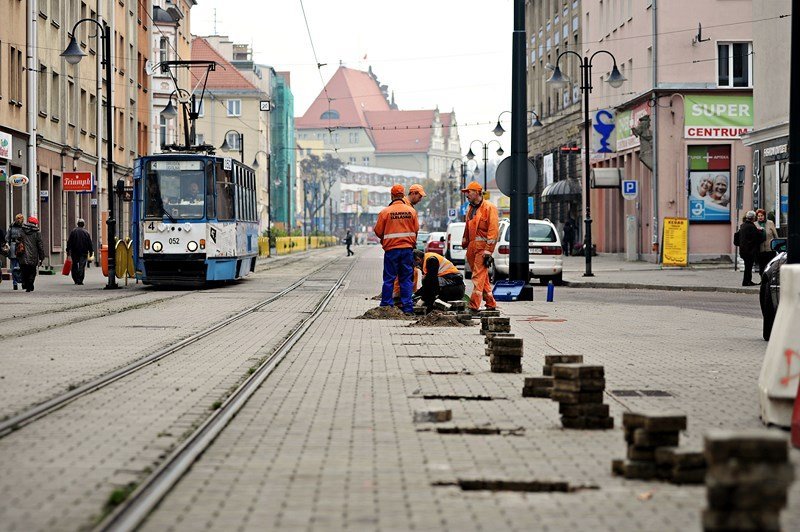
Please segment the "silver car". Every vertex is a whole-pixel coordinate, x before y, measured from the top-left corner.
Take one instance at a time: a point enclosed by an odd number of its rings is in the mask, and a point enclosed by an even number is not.
[[[548,219],[542,220],[528,219],[528,229],[529,269],[531,278],[537,278],[543,285],[552,280],[555,285],[561,284],[563,268],[563,250],[559,233],[555,226]],[[491,282],[508,277],[509,272],[510,244],[510,223],[508,219],[501,219],[499,225],[499,238],[493,254],[493,264],[489,271]],[[468,263],[465,267],[465,278],[472,278]]]

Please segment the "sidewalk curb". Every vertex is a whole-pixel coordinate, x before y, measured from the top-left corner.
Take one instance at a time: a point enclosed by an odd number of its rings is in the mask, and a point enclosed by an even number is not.
[[[564,280],[563,286],[575,288],[596,288],[619,289],[633,289],[652,290],[675,291],[710,292],[752,294],[758,294],[760,289],[746,288],[715,287],[701,286],[680,286],[628,283],[619,283],[611,282],[607,283],[570,281]]]

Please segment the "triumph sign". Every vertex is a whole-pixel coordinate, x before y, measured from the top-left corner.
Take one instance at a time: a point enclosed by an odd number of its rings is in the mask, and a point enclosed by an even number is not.
[[[64,172],[63,177],[63,191],[68,192],[92,192],[94,183],[93,174],[90,172]]]

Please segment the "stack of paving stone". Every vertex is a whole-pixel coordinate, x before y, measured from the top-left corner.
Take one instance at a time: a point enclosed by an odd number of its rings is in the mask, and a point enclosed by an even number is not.
[[[677,484],[703,484],[705,479],[706,471],[706,462],[703,452],[685,450],[670,446],[671,447],[657,447],[655,451],[656,473],[657,478]]]
[[[551,394],[551,398],[559,403],[559,410],[563,427],[573,429],[613,429],[614,420],[609,414],[609,407],[603,403],[603,394],[605,387],[604,370],[603,366],[575,363],[570,364],[556,364],[552,365],[553,381],[553,388]]]
[[[659,412],[655,413],[627,412],[623,415],[623,426],[627,448],[627,460],[612,460],[612,471],[617,474],[629,479],[652,479],[658,477],[658,471],[656,457],[656,450],[662,447],[676,447],[679,443],[679,434],[681,430],[685,430],[687,425],[686,415],[676,412]],[[690,458],[679,465],[681,471],[694,468],[692,464],[696,464]],[[665,457],[664,474],[667,474]],[[693,473],[686,473],[687,477]]]
[[[500,318],[500,311],[494,310],[485,310],[480,312],[481,323],[481,327],[480,334],[485,334],[489,329],[489,318]],[[509,321],[509,326],[508,330],[504,331],[495,331],[498,332],[510,332],[510,319]]]
[[[485,353],[486,356],[490,356],[492,352],[493,345],[492,340],[497,337],[513,338],[515,334],[504,332],[485,332],[485,342],[486,346]]]
[[[708,465],[706,480],[708,508],[703,511],[703,528],[707,531],[730,530],[780,530],[780,510],[786,506],[788,490],[794,478],[794,468],[788,461],[787,439],[779,432],[764,430],[737,432],[719,430],[710,432],[705,438],[705,454]]]
[[[552,376],[552,366],[555,364],[580,364],[584,362],[583,355],[545,355],[545,363],[543,367],[543,376]]]
[[[490,366],[491,372],[498,373],[521,373],[522,369],[521,359],[523,354],[523,340],[512,336],[504,337],[500,337],[494,336],[491,341],[491,348],[487,348],[490,358]]]
[[[542,376],[540,377],[527,377],[526,376],[522,393],[523,398],[524,397],[551,398],[551,394],[553,387],[553,376]]]

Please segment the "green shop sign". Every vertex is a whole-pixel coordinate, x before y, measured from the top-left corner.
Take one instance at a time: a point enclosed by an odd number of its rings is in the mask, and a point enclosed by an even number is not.
[[[753,95],[685,95],[685,139],[736,139],[753,130]]]

